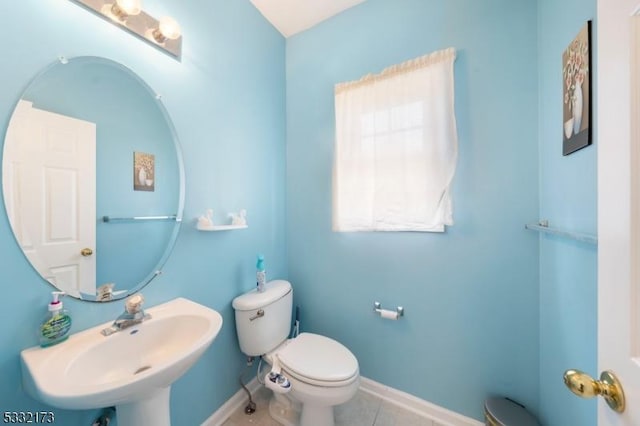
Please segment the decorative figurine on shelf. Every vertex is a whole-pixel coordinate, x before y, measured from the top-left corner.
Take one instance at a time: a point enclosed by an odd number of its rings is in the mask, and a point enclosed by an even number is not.
[[[206,211],[206,215],[204,216],[200,216],[198,219],[198,226],[202,228],[212,227],[213,226],[213,222],[212,218],[213,214],[213,210],[211,209],[207,209]]]
[[[247,224],[246,217],[247,213],[245,209],[241,209],[237,214],[233,213],[228,214],[232,219],[231,225],[242,226],[246,226]]]

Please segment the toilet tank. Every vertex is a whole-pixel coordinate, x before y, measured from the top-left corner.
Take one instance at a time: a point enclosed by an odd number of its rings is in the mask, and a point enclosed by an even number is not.
[[[274,280],[266,283],[264,292],[258,292],[254,289],[233,299],[232,305],[235,311],[236,329],[241,350],[245,354],[249,356],[257,356],[262,355],[274,349],[281,343],[285,341],[289,335],[291,325],[292,309],[292,288],[289,282],[284,280]]]

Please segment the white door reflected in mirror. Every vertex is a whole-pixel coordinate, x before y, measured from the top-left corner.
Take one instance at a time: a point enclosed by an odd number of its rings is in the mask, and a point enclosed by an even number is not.
[[[96,256],[83,256],[83,249],[95,247],[96,237],[96,127],[94,123],[34,108],[31,102],[20,100],[8,128],[5,146],[4,164],[8,169],[3,182],[5,194],[11,194],[6,200],[10,223],[16,232],[16,237],[27,258],[40,275],[54,285],[65,282],[64,289],[69,294],[78,296],[82,293],[96,294]]]

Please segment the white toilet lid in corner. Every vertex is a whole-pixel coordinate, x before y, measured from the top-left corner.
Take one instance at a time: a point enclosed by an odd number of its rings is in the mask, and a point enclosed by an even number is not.
[[[293,373],[310,379],[327,382],[348,380],[358,373],[358,364],[357,360],[350,350],[338,342],[325,336],[309,333],[302,333],[294,339],[281,351],[277,355],[282,365]]]

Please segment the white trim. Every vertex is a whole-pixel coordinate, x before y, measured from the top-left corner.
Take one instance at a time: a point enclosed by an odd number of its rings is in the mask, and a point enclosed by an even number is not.
[[[440,426],[484,426],[484,423],[468,417],[459,414],[421,399],[409,394],[374,381],[364,377],[360,377],[360,390],[380,398],[394,405],[412,412],[416,414],[434,421]],[[219,426],[246,402],[247,396],[245,390],[241,389],[224,404],[205,421],[201,426]],[[253,395],[261,386],[255,378],[246,385]]]
[[[247,396],[245,391],[241,388],[228,400],[220,407],[207,419],[200,426],[218,426],[225,422],[233,413],[247,403]],[[262,386],[255,377],[246,385],[252,395]]]

